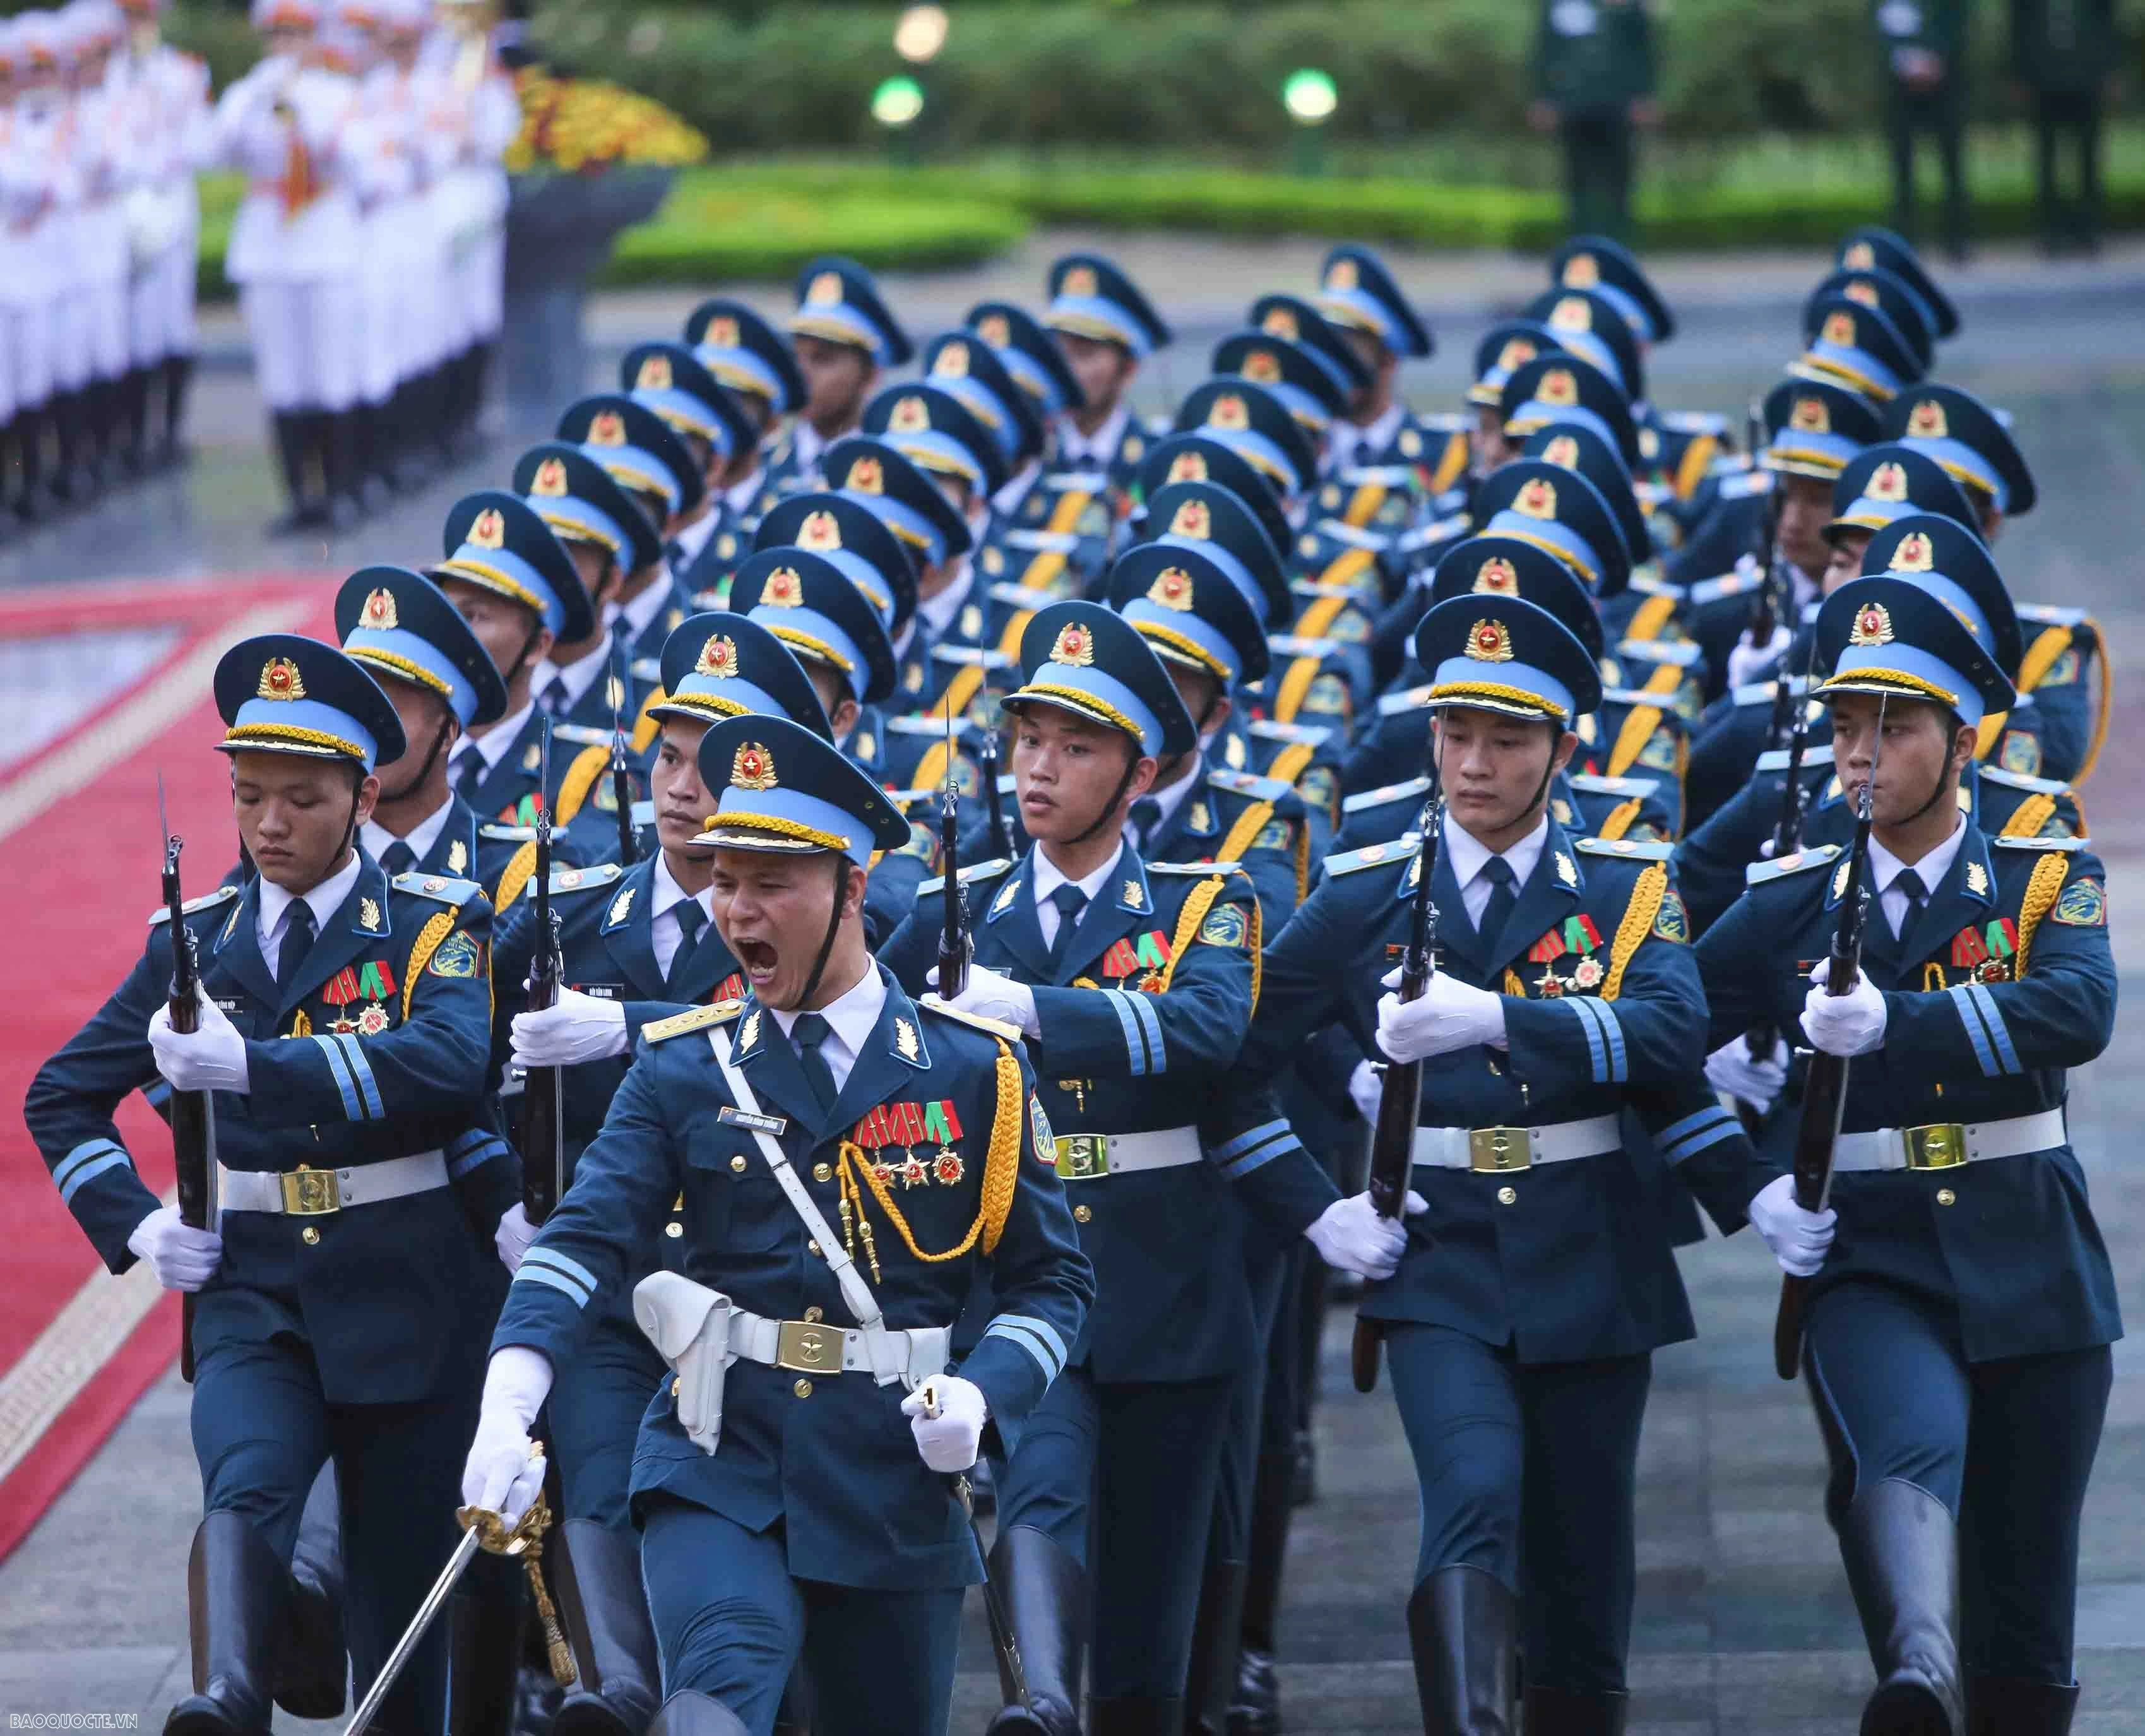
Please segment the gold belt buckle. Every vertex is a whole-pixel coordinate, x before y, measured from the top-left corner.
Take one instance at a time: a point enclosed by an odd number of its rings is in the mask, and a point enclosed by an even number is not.
[[[1963,1123],[1940,1123],[1901,1129],[1906,1152],[1906,1167],[1916,1171],[1945,1169],[1963,1165],[1968,1161]]]
[[[1528,1169],[1531,1164],[1531,1149],[1528,1129],[1522,1127],[1496,1127],[1469,1130],[1471,1169],[1476,1173],[1498,1173]]]
[[[1058,1135],[1056,1140],[1056,1166],[1060,1180],[1068,1181],[1100,1178],[1109,1174],[1109,1137],[1103,1134]]]
[[[843,1333],[840,1330],[814,1323],[784,1321],[778,1323],[777,1365],[784,1369],[807,1374],[839,1373],[842,1369]]]
[[[296,1170],[280,1176],[285,1214],[306,1216],[333,1214],[341,1210],[338,1177],[332,1170],[316,1170],[301,1164]]]

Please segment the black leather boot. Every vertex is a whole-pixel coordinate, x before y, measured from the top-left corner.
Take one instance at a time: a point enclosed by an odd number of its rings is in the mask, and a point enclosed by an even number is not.
[[[1623,1692],[1580,1694],[1530,1685],[1524,1692],[1524,1728],[1527,1736],[1624,1736],[1630,1696]]]
[[[560,1537],[570,1564],[585,1633],[575,1635],[580,1678],[568,1693],[553,1724],[554,1736],[641,1736],[656,1710],[660,1690],[660,1663],[640,1578],[638,1541],[634,1534],[613,1531],[590,1520],[565,1521]]]
[[[1955,1632],[1958,1570],[1955,1523],[1940,1502],[1918,1486],[1899,1479],[1884,1479],[1858,1492],[1839,1526],[1842,1554],[1879,1683],[1862,1714],[1861,1736],[1959,1736],[1963,1726]]]
[[[1406,1612],[1426,1736],[1510,1736],[1515,1727],[1512,1704],[1515,1661],[1515,1599],[1492,1574],[1468,1566],[1438,1569],[1416,1587]]]
[[[1013,1685],[1000,1669],[1004,1708],[988,1725],[989,1736],[1080,1736],[1079,1706],[1089,1611],[1087,1579],[1080,1566],[1049,1535],[1033,1527],[1017,1525],[1001,1531],[992,1549],[988,1568],[1018,1645],[1029,1695],[1028,1710],[1014,1704]]]
[[[1240,1647],[1227,1723],[1229,1736],[1277,1736],[1281,1728],[1276,1655],[1281,1580],[1292,1519],[1292,1484],[1296,1460],[1292,1449],[1262,1453],[1253,1485],[1250,1553],[1240,1626]]]
[[[1245,1562],[1213,1559],[1210,1553],[1197,1605],[1187,1679],[1185,1731],[1187,1736],[1225,1736],[1228,1708],[1237,1678],[1247,1569]]]
[[[362,407],[355,405],[325,414],[322,444],[326,491],[326,522],[331,530],[346,530],[355,527],[366,515]]]
[[[331,1462],[319,1473],[302,1511],[291,1565],[284,1646],[274,1679],[275,1704],[295,1717],[321,1720],[340,1715],[345,1708],[349,1671],[344,1620],[345,1579],[337,1485]]]
[[[1181,1698],[1117,1697],[1094,1700],[1090,1708],[1090,1736],[1182,1736],[1184,1703]]]
[[[169,465],[182,462],[186,455],[182,432],[188,390],[195,363],[192,354],[167,356],[161,366],[162,373],[162,436],[158,455],[160,463]]]
[[[749,1736],[749,1728],[728,1709],[709,1696],[693,1690],[680,1690],[666,1699],[649,1727],[648,1736]]]
[[[2076,1683],[2066,1686],[2018,1679],[1976,1675],[1968,1677],[1967,1687],[1967,1736],[2068,1736],[2081,1689]]]
[[[316,415],[311,411],[288,410],[275,412],[272,420],[273,440],[288,503],[285,510],[267,526],[270,535],[287,535],[316,528],[324,523],[324,463],[316,446]]]
[[[165,1736],[268,1736],[272,1714],[270,1689],[282,1626],[288,1575],[284,1565],[250,1522],[234,1512],[221,1511],[208,1514],[195,1533],[188,1571],[193,1693],[172,1708],[164,1727]]]

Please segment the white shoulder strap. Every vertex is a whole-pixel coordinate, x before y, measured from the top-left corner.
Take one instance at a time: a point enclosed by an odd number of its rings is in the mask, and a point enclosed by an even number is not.
[[[820,1249],[837,1281],[844,1299],[861,1329],[877,1385],[885,1385],[903,1376],[908,1360],[889,1341],[876,1300],[840,1237],[833,1230],[790,1164],[776,1139],[763,1128],[754,1128],[752,1136],[788,1200]],[[709,1032],[710,1047],[737,1107],[754,1117],[764,1117],[754,1092],[726,1052],[725,1032]]]

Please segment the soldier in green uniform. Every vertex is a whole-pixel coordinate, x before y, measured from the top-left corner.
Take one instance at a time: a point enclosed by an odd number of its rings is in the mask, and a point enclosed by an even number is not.
[[[1630,198],[1635,166],[1634,130],[1659,124],[1652,28],[1645,0],[1544,0],[1534,60],[1535,99],[1528,110],[1529,123],[1540,132],[1557,131],[1563,147],[1572,227],[1626,239],[1630,231]]]
[[[1966,256],[1969,217],[1963,157],[1968,0],[1875,0],[1874,17],[1886,98],[1886,122],[1894,166],[1894,227],[1909,235],[1915,233],[1914,144],[1917,133],[1931,132],[1936,138],[1945,185],[1942,236],[1954,262]]]

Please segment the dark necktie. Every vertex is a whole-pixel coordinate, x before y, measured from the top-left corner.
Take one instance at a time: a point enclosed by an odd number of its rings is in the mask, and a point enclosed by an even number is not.
[[[473,802],[485,776],[486,766],[483,754],[473,746],[463,751],[459,766],[455,770],[453,780],[456,792],[466,800]]]
[[[686,551],[683,543],[674,539],[666,543],[664,553],[667,565],[674,572],[681,571],[686,565]]]
[[[1494,944],[1516,905],[1515,878],[1511,864],[1502,856],[1491,856],[1480,871],[1481,877],[1490,883],[1492,889],[1477,928],[1484,942]]]
[[[567,711],[570,703],[568,683],[563,675],[556,675],[546,686],[540,697],[543,710],[555,717]]]
[[[678,924],[680,938],[666,973],[665,987],[674,989],[689,968],[707,918],[696,899],[688,898],[670,908]]]
[[[279,952],[276,974],[278,990],[286,997],[312,945],[317,928],[311,906],[303,899],[297,899],[289,908]]]
[[[791,1038],[797,1049],[802,1071],[818,1102],[823,1117],[831,1112],[839,1094],[830,1067],[823,1053],[822,1047],[832,1033],[829,1021],[821,1013],[808,1012],[799,1015],[792,1027]]]
[[[1162,807],[1159,800],[1152,797],[1142,797],[1134,802],[1131,809],[1131,817],[1136,829],[1136,838],[1138,848],[1144,851],[1152,832],[1162,818]]]
[[[1893,888],[1906,896],[1907,907],[1897,932],[1903,939],[1929,900],[1929,892],[1922,878],[1915,870],[1909,868],[1902,871],[1893,882]]]
[[[417,858],[412,847],[405,840],[398,838],[390,844],[383,853],[380,859],[381,868],[390,878],[410,872],[416,867]]]
[[[1059,912],[1059,918],[1057,933],[1049,949],[1049,956],[1053,969],[1065,957],[1073,930],[1077,926],[1080,913],[1088,901],[1087,895],[1075,884],[1067,882],[1049,893],[1049,901]]]

